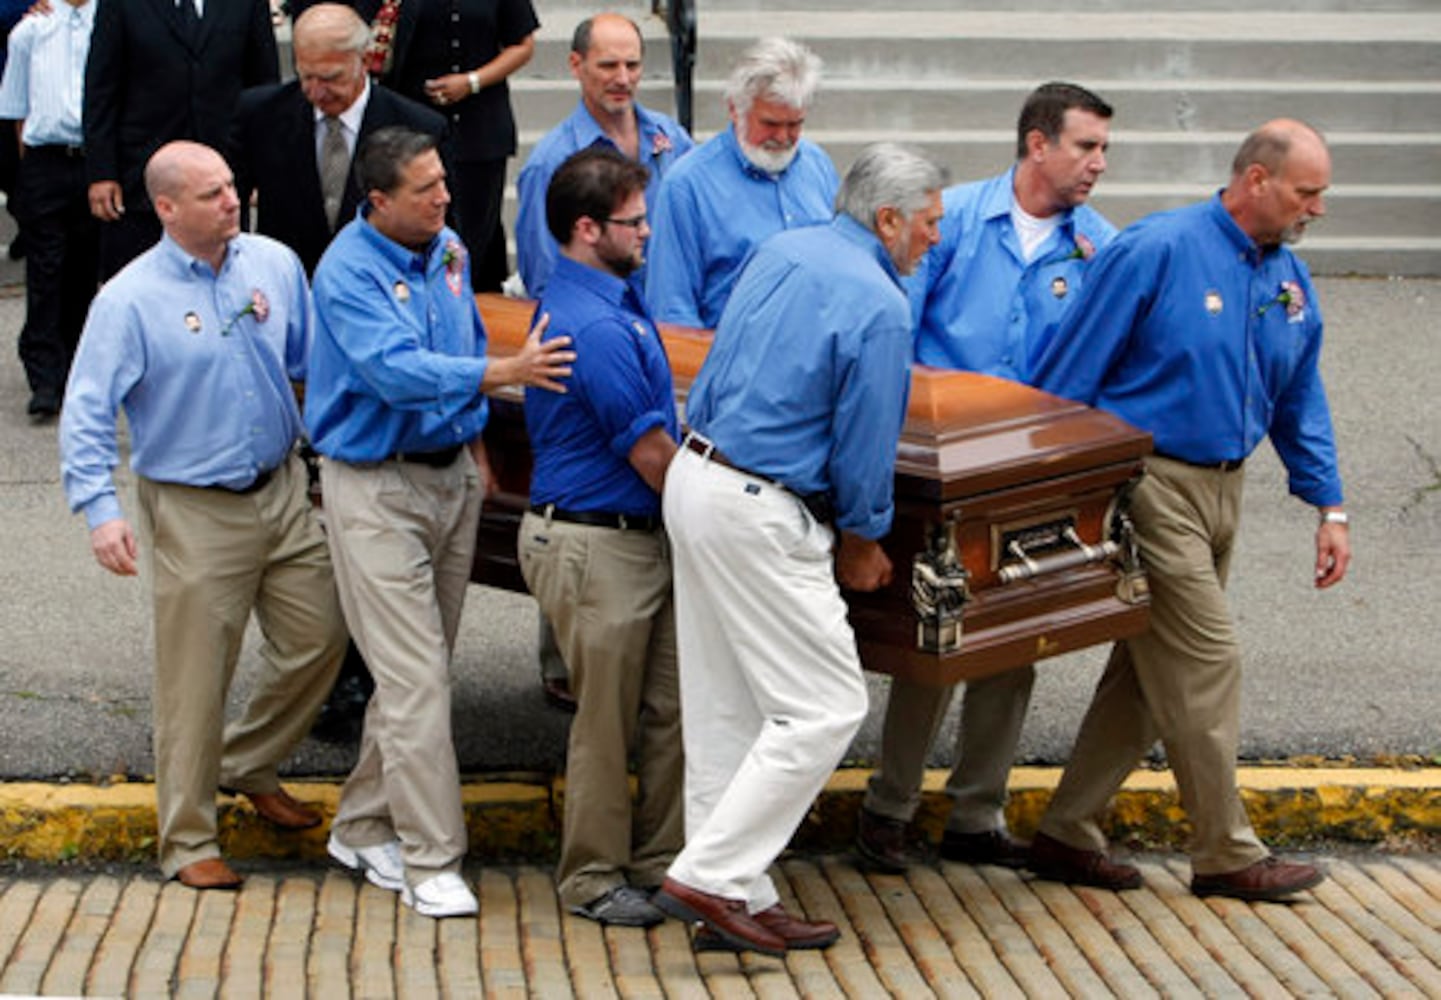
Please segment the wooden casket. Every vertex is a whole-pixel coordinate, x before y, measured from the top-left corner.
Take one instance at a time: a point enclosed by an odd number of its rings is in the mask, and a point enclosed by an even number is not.
[[[892,531],[883,544],[896,569],[891,585],[874,593],[846,593],[866,669],[940,685],[979,677],[1145,630],[1149,599],[1127,515],[1128,494],[1151,447],[1150,436],[1111,415],[1007,380],[916,366],[896,466],[896,514]],[[472,581],[524,591],[515,552],[519,519],[527,506],[531,460],[519,389],[496,392],[485,439],[500,493],[484,505]],[[482,293],[477,298],[494,355],[512,354],[525,337],[534,304]],[[710,346],[708,331],[661,325],[683,417],[686,394]]]

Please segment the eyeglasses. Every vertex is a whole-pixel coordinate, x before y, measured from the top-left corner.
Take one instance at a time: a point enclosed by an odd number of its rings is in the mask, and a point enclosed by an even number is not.
[[[646,213],[642,213],[631,217],[623,218],[618,218],[608,217],[603,220],[606,223],[619,225],[634,229],[638,229],[647,223],[648,217]]]

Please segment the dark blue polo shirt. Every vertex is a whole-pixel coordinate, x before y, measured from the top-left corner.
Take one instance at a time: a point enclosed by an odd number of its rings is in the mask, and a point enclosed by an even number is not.
[[[637,515],[658,514],[661,501],[629,463],[628,454],[641,436],[659,426],[677,440],[679,435],[669,363],[656,328],[636,288],[624,280],[561,256],[535,314],[550,314],[546,339],[560,335],[572,336],[576,358],[566,394],[527,388],[524,413],[535,458],[530,501],[572,511],[600,511]]]

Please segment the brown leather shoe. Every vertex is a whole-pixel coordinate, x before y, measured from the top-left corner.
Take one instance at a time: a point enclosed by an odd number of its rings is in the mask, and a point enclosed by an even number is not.
[[[863,865],[873,870],[891,874],[902,874],[913,865],[931,863],[933,859],[930,845],[905,822],[882,816],[863,807],[859,810],[854,848]]]
[[[991,830],[973,833],[946,830],[943,834],[939,850],[940,856],[944,859],[972,865],[988,864],[1017,869],[1026,867],[1030,845],[1012,838],[1006,830]]]
[[[246,792],[242,793],[251,803],[257,813],[272,824],[282,829],[295,831],[312,828],[319,825],[323,820],[322,814],[293,798],[282,787],[273,793],[262,793]]]
[[[737,950],[750,950],[777,957],[785,956],[786,940],[763,925],[747,911],[745,901],[728,899],[692,888],[667,877],[651,901],[660,909],[670,915],[688,922],[701,922]]]
[[[788,950],[824,949],[834,944],[840,938],[840,932],[836,925],[828,921],[811,922],[803,920],[786,911],[779,903],[769,908],[752,915],[756,921],[782,938]],[[696,952],[738,950],[703,923],[697,926],[693,938],[693,947]]]
[[[1266,901],[1283,899],[1295,893],[1312,888],[1324,880],[1325,874],[1313,865],[1287,862],[1271,856],[1236,872],[1193,876],[1191,887],[1193,894],[1200,897],[1222,896],[1251,901]]]
[[[241,886],[243,879],[229,867],[223,859],[215,857],[199,860],[183,867],[176,872],[174,877],[184,885],[197,890],[235,890]]]
[[[1139,888],[1143,882],[1140,871],[1132,865],[1111,861],[1104,852],[1078,849],[1042,833],[1038,833],[1031,845],[1025,867],[1042,879],[1070,884],[1091,886],[1114,891]]]

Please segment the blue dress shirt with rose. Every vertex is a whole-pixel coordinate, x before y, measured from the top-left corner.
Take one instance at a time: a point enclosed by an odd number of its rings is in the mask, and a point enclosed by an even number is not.
[[[839,528],[872,540],[887,534],[893,515],[894,462],[908,397],[911,344],[911,316],[897,270],[880,239],[849,216],[839,215],[828,225],[778,233],[759,248],[739,280],[716,329],[713,345],[686,401],[690,428],[708,438],[726,458],[754,473],[778,481],[799,495],[829,494]]]
[[[830,222],[839,179],[829,156],[813,143],[800,138],[797,153],[786,170],[776,175],[760,169],[745,159],[732,126],[707,141],[678,163],[660,185],[651,221],[652,235],[646,247],[645,294],[656,320],[713,329],[750,254],[767,238],[783,230]]]
[[[551,316],[545,339],[559,335],[572,336],[576,357],[566,394],[526,389],[525,419],[535,458],[531,482],[531,502],[536,505],[553,504],[562,510],[604,512],[641,516],[659,514],[661,498],[630,465],[629,454],[641,436],[660,426],[675,440],[680,439],[669,364],[662,342],[634,283],[560,256],[536,314]]]
[[[1015,168],[995,177],[945,190],[940,240],[905,281],[916,322],[915,360],[919,363],[1026,381],[1033,346],[1046,337],[1078,293],[1091,255],[1114,237],[1117,229],[1087,204],[1062,212],[1055,230],[1027,263],[1011,219]]]
[[[599,143],[616,148],[581,100],[570,115],[538,141],[517,178],[518,211],[515,226],[517,268],[530,298],[540,298],[559,255],[559,247],[547,228],[545,202],[551,176],[574,153]],[[666,115],[644,108],[637,101],[634,105],[639,133],[638,162],[651,170],[645,197],[648,210],[652,209],[661,179],[674,164],[695,145],[683,127]]]
[[[1207,201],[1147,217],[1126,230],[1095,259],[1082,295],[1039,356],[1032,375],[1039,388],[1107,410],[1152,433],[1156,452],[1194,463],[1211,464],[1246,458],[1268,433],[1288,472],[1291,492],[1312,505],[1338,505],[1343,501],[1332,424],[1318,364],[1324,327],[1307,267],[1285,246],[1262,252],[1226,211],[1218,194]]]
[[[69,377],[60,427],[62,479],[71,511],[84,511],[90,529],[122,516],[111,472],[118,463],[117,410],[123,406],[129,426],[132,471],[156,482],[241,489],[283,462],[303,430],[291,381],[303,379],[310,332],[310,309],[302,265],[292,251],[270,238],[241,234],[232,240],[218,272],[185,252],[168,235],[103,286],[94,299]]]
[[[467,443],[483,432],[489,407],[479,387],[486,371],[486,333],[470,290],[467,255],[457,235],[447,227],[419,253],[393,241],[372,227],[363,204],[354,219],[339,232],[318,264],[312,281],[317,321],[305,402],[305,417],[313,445],[321,454],[350,463],[378,462],[400,452],[432,452]]]

